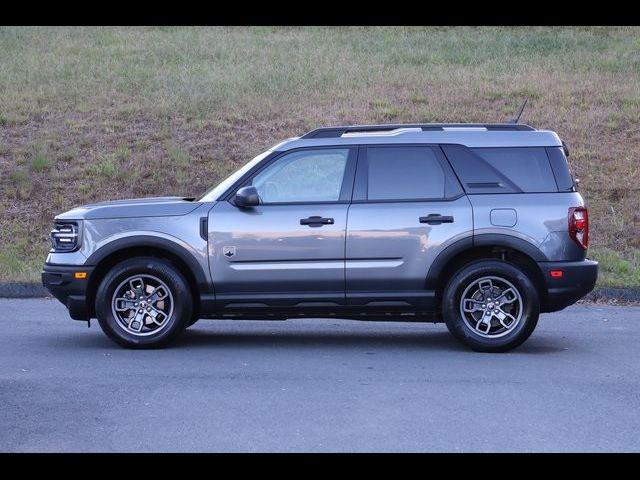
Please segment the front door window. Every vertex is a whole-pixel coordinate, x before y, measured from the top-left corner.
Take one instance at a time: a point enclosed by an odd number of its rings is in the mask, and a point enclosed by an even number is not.
[[[305,150],[293,152],[283,156],[267,167],[253,178],[252,185],[256,187],[263,204],[278,203],[297,203],[334,202],[339,200],[349,153],[349,149],[324,149],[322,150]]]

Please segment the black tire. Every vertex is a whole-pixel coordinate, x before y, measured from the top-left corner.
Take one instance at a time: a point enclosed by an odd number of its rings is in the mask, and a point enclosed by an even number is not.
[[[177,338],[186,328],[192,320],[193,313],[193,302],[188,283],[182,274],[168,261],[161,259],[149,257],[137,257],[122,262],[113,267],[106,275],[99,286],[96,296],[96,312],[99,323],[105,334],[115,342],[124,347],[141,349],[148,348],[159,348],[165,346]],[[128,279],[137,275],[150,276],[163,281],[169,291],[173,300],[173,311],[162,323],[163,327],[156,332],[151,332],[141,336],[132,333],[125,328],[114,315],[112,307],[112,300],[116,288]]]
[[[187,328],[191,327],[193,325],[198,322],[199,318],[195,316],[192,316],[192,317],[188,323]]]
[[[446,285],[443,295],[442,304],[443,316],[449,331],[460,341],[474,350],[482,352],[506,352],[522,344],[532,333],[536,327],[539,315],[539,297],[537,289],[527,274],[520,268],[513,264],[498,260],[481,260],[466,265],[456,272]],[[491,317],[492,327],[488,322],[482,325],[482,329],[487,328],[486,332],[479,332],[469,326],[465,320],[470,314],[463,318],[461,303],[463,293],[467,290],[467,296],[475,287],[475,283],[484,278],[495,278],[505,280],[513,285],[520,296],[521,306],[516,299],[515,307],[508,305],[504,308],[515,308],[522,312],[518,321],[508,328],[499,324],[499,319]],[[489,332],[489,328],[496,328],[496,335],[503,335],[490,338],[482,334]],[[482,293],[491,291],[488,288],[484,291],[479,289],[475,290]],[[475,308],[475,304],[469,303],[467,307]],[[484,303],[477,308],[488,306],[488,303]],[[479,310],[473,315],[482,316]],[[500,280],[495,280],[496,284],[500,284]],[[486,302],[483,300],[477,301],[473,302]]]

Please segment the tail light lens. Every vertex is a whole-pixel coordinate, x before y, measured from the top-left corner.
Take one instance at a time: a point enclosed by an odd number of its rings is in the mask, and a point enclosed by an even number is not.
[[[589,228],[588,215],[588,210],[584,207],[574,207],[569,209],[568,223],[569,235],[580,247],[586,250],[588,247],[588,232]]]

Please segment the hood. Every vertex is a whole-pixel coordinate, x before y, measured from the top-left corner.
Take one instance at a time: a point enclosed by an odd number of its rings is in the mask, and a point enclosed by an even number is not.
[[[155,197],[153,198],[130,199],[111,201],[85,205],[75,208],[56,216],[56,220],[110,219],[119,218],[146,217],[181,216],[189,213],[201,205],[192,198],[174,197]]]

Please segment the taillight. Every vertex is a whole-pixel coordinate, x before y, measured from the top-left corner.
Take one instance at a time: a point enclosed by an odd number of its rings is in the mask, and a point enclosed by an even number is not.
[[[574,207],[569,209],[568,223],[569,235],[580,247],[586,250],[588,247],[588,232],[589,228],[588,221],[588,210],[584,207]]]

